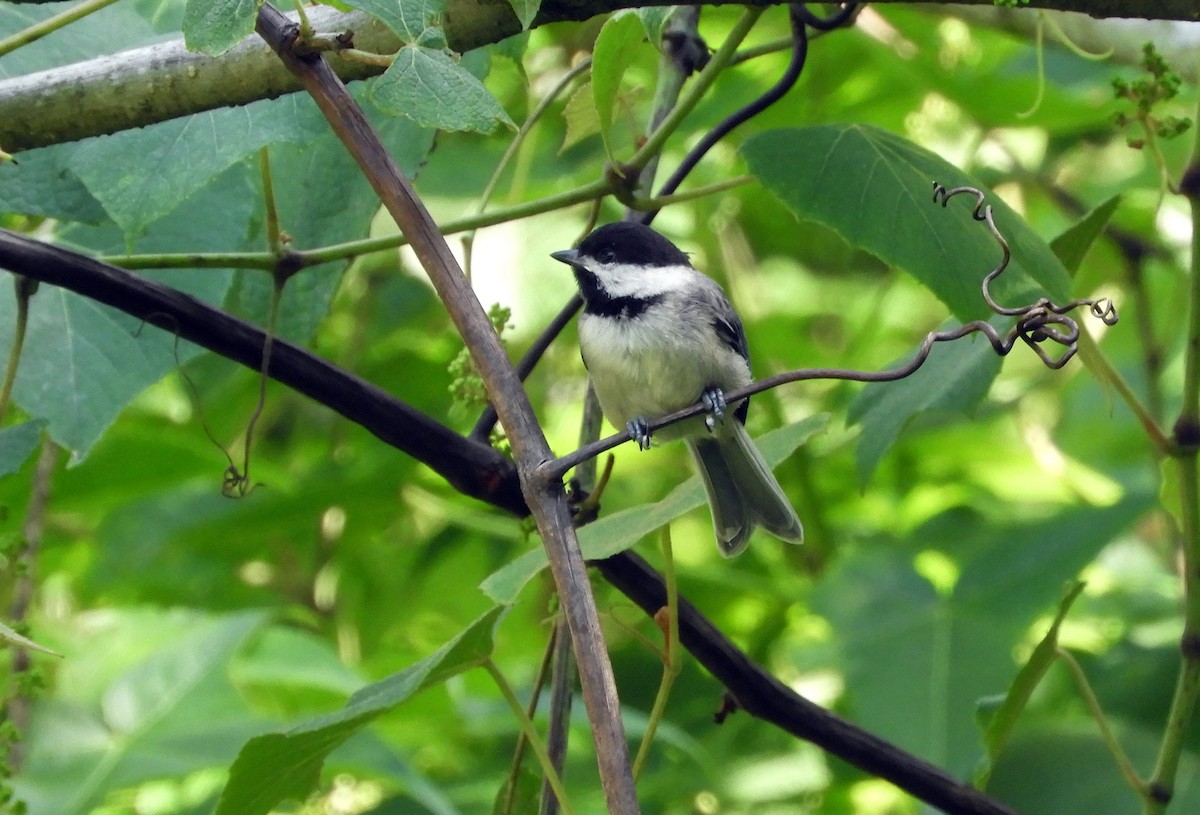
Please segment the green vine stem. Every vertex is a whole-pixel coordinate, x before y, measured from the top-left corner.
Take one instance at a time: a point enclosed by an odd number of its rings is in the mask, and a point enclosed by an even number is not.
[[[1127,782],[1139,796],[1146,797],[1148,788],[1146,782],[1142,780],[1120,744],[1108,721],[1083,669],[1071,653],[1059,646],[1054,654],[1067,667],[1072,676],[1078,690],[1099,728],[1103,740],[1118,766],[1120,772]]]
[[[507,680],[494,662],[489,658],[481,665],[490,675],[508,704],[530,748],[537,757],[545,775],[558,799],[562,812],[566,815],[573,815],[573,810],[567,797],[565,788],[551,761],[545,744]]]
[[[1150,408],[1142,402],[1127,381],[1100,350],[1088,331],[1084,328],[1079,335],[1079,351],[1081,359],[1089,370],[1103,383],[1113,388],[1134,414],[1156,448],[1164,455],[1173,456],[1180,454],[1177,445],[1167,434],[1158,422]]]
[[[678,594],[673,563],[673,551],[669,524],[663,527],[661,542],[663,557],[663,571],[667,596],[667,607],[655,614],[655,621],[663,628],[665,643],[663,654],[664,667],[660,684],[633,767],[634,779],[638,778],[650,751],[658,724],[662,720],[671,689],[681,670],[682,661],[679,640],[678,611]]]
[[[115,2],[115,0],[86,0],[81,4],[42,21],[0,40],[0,57],[39,39]]]
[[[1200,464],[1197,457],[1200,452],[1200,228],[1193,228],[1191,249],[1191,276],[1188,303],[1189,310],[1185,351],[1185,365],[1181,411],[1174,428],[1175,440],[1180,450],[1179,456],[1181,545],[1183,560],[1184,622],[1181,644],[1181,666],[1143,812],[1147,815],[1163,815],[1172,796],[1186,733],[1200,695]],[[1193,226],[1200,226],[1200,136],[1198,132],[1189,164],[1179,189],[1188,198]]]
[[[243,268],[275,271],[279,262],[278,256],[269,252],[159,253],[100,256],[101,260],[131,270],[177,268],[206,269]],[[446,222],[441,228],[442,234],[448,235],[525,218],[599,199],[612,193],[608,182],[601,179],[563,193]],[[297,270],[336,261],[347,260],[375,252],[392,250],[409,243],[403,235],[397,234],[345,242],[309,250],[288,249],[289,259]],[[740,176],[667,196],[639,199],[634,202],[636,208],[651,210],[673,203],[680,203],[715,194],[752,182],[751,176]]]
[[[635,175],[661,151],[666,141],[704,96],[720,74],[734,58],[737,48],[748,34],[763,12],[764,8],[746,8],[721,46],[713,55],[708,64],[691,82],[687,91],[664,119],[661,124],[648,138],[624,167],[623,172],[629,177]]]
[[[38,281],[22,276],[14,275],[14,284],[16,303],[16,323],[3,383],[0,387],[0,423],[3,423],[11,397],[27,331],[29,302],[38,287]]]

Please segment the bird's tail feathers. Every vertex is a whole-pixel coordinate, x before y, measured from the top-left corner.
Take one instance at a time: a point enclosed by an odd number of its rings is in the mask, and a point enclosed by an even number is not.
[[[732,557],[741,553],[747,546],[753,527],[753,522],[720,446],[716,438],[687,438],[687,446],[692,454],[706,491],[718,546],[723,556]]]
[[[744,550],[755,525],[760,524],[770,533],[789,542],[800,543],[803,539],[803,529],[799,519],[765,461],[742,425],[731,421],[714,436],[691,438],[687,440],[706,489],[719,548],[725,556],[732,557]]]

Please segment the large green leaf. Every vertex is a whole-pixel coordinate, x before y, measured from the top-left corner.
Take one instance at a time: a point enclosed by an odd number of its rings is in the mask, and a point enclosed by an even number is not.
[[[1135,494],[1110,507],[1071,508],[1042,521],[996,525],[959,511],[938,517],[904,541],[846,554],[817,589],[814,607],[831,622],[845,670],[847,699],[860,725],[957,774],[968,774],[980,757],[980,740],[974,717],[977,701],[1010,686],[1015,670],[1011,653],[1027,626],[1059,600],[1063,586],[1110,541],[1153,503],[1150,494]]]
[[[865,484],[882,458],[892,446],[908,424],[921,414],[934,411],[964,414],[973,410],[986,395],[1001,366],[1001,359],[985,337],[976,335],[934,345],[928,358],[916,372],[900,381],[869,383],[850,405],[847,418],[849,423],[862,424],[862,435],[856,447],[856,462],[860,484]],[[901,367],[909,361],[905,360],[892,367]]]
[[[142,325],[138,320],[91,300],[51,286],[42,286],[31,300],[28,335],[14,391],[16,400],[30,415],[47,420],[50,435],[80,460],[133,397],[197,351],[193,346],[177,343],[173,334]],[[155,225],[143,236],[142,245],[150,251],[190,246],[194,251],[247,248],[246,224],[253,204],[245,193],[245,177],[235,170],[222,176]],[[218,304],[229,289],[231,272],[209,269],[202,274],[175,272],[156,276],[204,300]],[[120,233],[111,227],[69,226],[59,234],[64,241],[96,251],[119,251],[124,242]],[[8,347],[14,322],[13,298],[0,298],[0,347]]]
[[[580,545],[585,559],[601,559],[629,549],[645,536],[705,502],[705,495],[699,476],[693,476],[657,502],[616,512],[582,528],[579,532]],[[544,548],[538,547],[517,558],[489,576],[479,587],[492,599],[501,603],[511,603],[529,581],[548,565]],[[766,434],[756,443],[768,464],[774,468],[827,423],[828,417],[820,414]]]
[[[323,764],[330,752],[375,719],[404,702],[420,691],[483,663],[492,653],[494,631],[506,608],[496,607],[475,621],[464,631],[428,658],[397,674],[361,689],[352,696],[341,711],[314,719],[284,732],[255,737],[244,746],[230,770],[230,776],[217,809],[217,815],[264,815],[287,798],[304,800],[316,785]]]
[[[224,53],[236,44],[253,33],[258,10],[262,0],[187,0],[183,25],[184,38],[188,49],[216,56]]]
[[[64,144],[22,152],[18,164],[0,164],[0,212],[19,213],[28,215],[96,223],[106,219],[106,213],[100,204],[69,168],[69,163],[78,145],[73,144]]]
[[[149,43],[163,37],[163,29],[159,28],[156,20],[140,13],[148,9],[148,3],[122,2],[107,6],[88,15],[85,24],[60,26],[52,35],[38,39],[4,55],[0,63],[0,79],[18,76],[54,68]],[[22,4],[0,3],[0,38],[12,35],[61,12],[61,8],[54,3],[36,4]],[[153,14],[163,14],[168,3],[154,3]]]
[[[232,165],[264,145],[280,142],[303,143],[325,132],[327,127],[311,99],[299,95],[207,112],[86,141],[77,147],[68,165],[131,242],[151,223],[169,214]]]
[[[957,196],[946,210],[932,202],[932,182],[950,187],[970,185],[986,189],[937,155],[891,133],[865,125],[826,125],[768,131],[748,140],[742,149],[751,172],[799,217],[825,225],[856,246],[867,250],[889,265],[908,272],[935,293],[963,322],[991,315],[979,292],[982,278],[1001,262],[1001,249],[984,224],[971,220],[972,196]],[[1005,305],[1016,306],[1044,294],[1059,302],[1070,300],[1070,281],[1062,265],[1042,239],[998,197],[989,192],[987,200],[994,208],[996,225],[1011,245],[1013,260],[992,291]]]
[[[407,117],[420,125],[450,131],[470,131],[490,133],[500,124],[512,127],[513,122],[496,99],[476,76],[441,50],[414,45],[403,47],[396,55],[390,67],[373,84],[372,99],[382,110]]]
[[[626,10],[615,14],[605,21],[594,46],[591,86],[596,110],[599,117],[600,131],[610,160],[615,160],[612,130],[614,119],[615,103],[622,78],[632,58],[644,39],[645,29],[636,13]]]
[[[228,680],[228,666],[234,654],[266,618],[262,612],[245,612],[219,618],[195,618],[182,635],[156,648],[101,689],[97,702],[50,701],[37,709],[28,741],[28,761],[14,785],[20,798],[28,802],[31,812],[79,815],[92,812],[112,791],[155,779],[180,778],[199,770],[222,766],[232,759],[237,741],[260,725]],[[68,664],[102,659],[78,651],[79,643],[74,650],[65,649]],[[96,639],[93,647],[104,647]]]

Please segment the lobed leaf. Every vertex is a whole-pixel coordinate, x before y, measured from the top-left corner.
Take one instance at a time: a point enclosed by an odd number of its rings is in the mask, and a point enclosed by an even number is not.
[[[421,46],[406,46],[398,52],[389,68],[374,84],[371,93],[372,100],[384,111],[404,116],[421,125],[441,130],[491,133],[499,123],[514,128],[512,120],[480,80],[442,51]]]

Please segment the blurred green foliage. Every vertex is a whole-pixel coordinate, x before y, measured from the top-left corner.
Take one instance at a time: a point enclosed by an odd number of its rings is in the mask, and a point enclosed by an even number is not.
[[[465,497],[373,436],[273,382],[252,445],[253,492],[238,501],[220,495],[226,452],[238,459],[259,390],[257,375],[68,293],[42,287],[0,447],[0,534],[12,568],[35,483],[37,420],[61,446],[43,519],[28,635],[65,657],[33,656],[49,684],[35,697],[14,790],[33,814],[211,812],[246,742],[343,710],[351,694],[417,664],[497,607],[479,584],[538,543],[522,523]],[[777,470],[809,533],[805,548],[786,547],[765,536],[734,562],[717,555],[705,509],[690,510],[672,526],[680,589],[753,657],[810,698],[967,779],[983,754],[976,704],[1005,691],[1052,619],[1064,585],[1079,576],[1088,584],[1059,630],[1059,642],[1077,655],[1123,744],[1142,773],[1151,767],[1177,672],[1180,598],[1173,523],[1158,501],[1159,460],[1132,413],[1077,360],[1056,373],[1020,344],[1010,358],[934,366],[930,388],[808,381],[756,396],[748,421],[754,435],[826,413],[833,417]],[[1047,47],[1045,101],[1022,119],[1038,88],[1032,42],[939,14],[891,5],[865,11],[858,27],[814,39],[800,85],[702,160],[686,188],[723,181],[762,158],[759,183],[665,209],[655,223],[726,287],[744,318],[757,374],[818,366],[879,370],[909,355],[956,310],[996,262],[988,241],[919,273],[896,259],[904,249],[981,230],[964,201],[944,209],[917,195],[869,195],[862,153],[823,179],[814,134],[864,133],[919,157],[934,154],[997,191],[1025,244],[1055,264],[1045,245],[1101,203],[1122,195],[1110,222],[1127,243],[1100,236],[1074,272],[1074,296],[1113,296],[1126,319],[1097,333],[1102,353],[1165,422],[1179,409],[1189,212],[1177,198],[1158,201],[1158,168],[1113,126],[1112,77],[1137,71]],[[283,229],[304,250],[392,232],[369,189],[306,98],[295,97],[19,155],[19,166],[0,165],[0,222],[100,254],[257,251],[266,246],[256,148],[269,144]],[[354,731],[280,812],[485,814],[506,782],[518,727],[487,674],[476,669],[447,678]],[[722,688],[686,658],[639,790],[648,813],[917,813],[916,801],[740,713],[714,726]],[[451,409],[451,367],[462,345],[411,255],[391,249],[305,270],[287,284],[279,332],[465,432],[475,416]],[[991,792],[1029,815],[1130,811],[1135,805],[1066,671],[1050,668],[993,769]],[[535,200],[600,178],[609,148],[627,157],[640,138],[654,95],[659,54],[643,41],[606,92],[605,129],[565,146],[567,96],[553,103],[501,174],[492,207]],[[569,246],[585,226],[586,206],[479,230],[473,239],[473,281],[482,302],[511,309],[505,341],[519,355],[574,289],[549,252]],[[440,222],[472,214],[513,133],[434,132],[372,109],[369,81],[354,91]],[[522,123],[546,90],[593,43],[600,21],[534,29],[524,43],[463,56],[511,119]],[[120,3],[6,58],[5,76],[72,62],[101,46],[115,50],[178,31],[182,3]],[[638,739],[658,686],[657,631],[625,598],[596,580],[630,735]],[[526,697],[553,624],[552,586],[543,574],[527,584],[495,631],[494,661]],[[553,448],[574,449],[586,379],[570,327],[526,382]],[[697,137],[776,80],[789,55],[774,51],[729,68],[666,146],[661,167],[670,171]],[[603,514],[659,502],[687,478],[680,445],[642,453],[620,447]],[[271,282],[263,271],[229,268],[145,272],[253,321],[263,321]],[[577,812],[603,811],[587,722],[577,707],[566,775]],[[1173,813],[1200,808],[1200,730],[1189,731]],[[765,12],[746,47],[786,37],[786,9]],[[719,45],[738,11],[705,8],[700,33]],[[0,7],[0,35],[20,29],[38,11]],[[1186,114],[1197,94],[1186,84],[1155,115]],[[14,304],[0,297],[0,349],[12,342]],[[791,200],[793,176],[819,185],[820,200]],[[1163,143],[1164,161],[1178,174],[1188,145]],[[804,142],[784,142],[773,130],[811,127]],[[1037,282],[1066,285],[1057,265]],[[979,339],[953,349],[975,360]],[[623,214],[607,199],[601,220]]]

